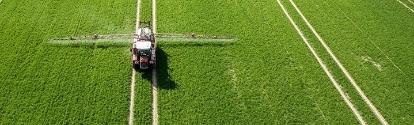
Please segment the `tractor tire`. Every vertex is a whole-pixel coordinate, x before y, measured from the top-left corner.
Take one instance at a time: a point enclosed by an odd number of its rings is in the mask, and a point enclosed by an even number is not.
[[[139,70],[139,65],[133,64],[132,65],[133,69],[137,71]]]

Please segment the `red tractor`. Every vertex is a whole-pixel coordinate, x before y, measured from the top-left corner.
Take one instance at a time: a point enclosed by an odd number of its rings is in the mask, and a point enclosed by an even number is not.
[[[140,24],[148,24],[148,26],[146,27],[139,27],[137,33],[138,34],[135,34],[132,51],[132,62],[134,67],[141,69],[148,69],[151,64],[154,68],[156,60],[155,55],[155,50],[156,52],[155,43],[155,37],[150,27],[150,23],[149,21],[147,22],[140,22]]]

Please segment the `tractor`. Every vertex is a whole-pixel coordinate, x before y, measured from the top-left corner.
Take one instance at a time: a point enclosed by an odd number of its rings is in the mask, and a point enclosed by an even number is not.
[[[144,70],[149,68],[150,67],[155,67],[156,58],[155,57],[155,49],[156,51],[155,44],[155,37],[153,32],[152,31],[150,25],[152,24],[148,21],[144,22],[145,21],[141,21],[140,24],[147,24],[142,27],[141,26],[139,27],[137,32],[134,36],[133,48],[131,49],[132,53],[132,63],[135,69],[136,68],[142,69]]]
[[[77,42],[84,43],[91,43],[95,44],[101,42],[105,43],[106,42],[126,42],[124,41],[132,42],[129,40],[133,39],[132,47],[130,50],[132,53],[132,64],[135,69],[139,69],[146,70],[144,69],[154,68],[156,63],[156,42],[155,38],[156,36],[158,41],[178,42],[179,43],[185,42],[196,43],[204,42],[208,43],[215,42],[230,42],[238,40],[234,37],[219,36],[197,35],[193,33],[189,34],[179,34],[163,33],[159,33],[155,34],[152,30],[150,21],[140,21],[137,30],[135,34],[117,34],[101,35],[95,34],[92,36],[84,36],[64,38],[52,38],[49,42],[57,44],[76,44]]]

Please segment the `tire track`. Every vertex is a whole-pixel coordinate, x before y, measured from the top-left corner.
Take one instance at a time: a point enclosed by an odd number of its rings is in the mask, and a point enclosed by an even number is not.
[[[397,1],[408,9],[412,11],[414,14],[414,9],[411,8],[407,5],[401,1],[399,0],[397,0]],[[410,2],[412,2],[411,0]]]
[[[337,90],[340,94],[341,96],[348,106],[353,112],[361,124],[366,125],[366,123],[363,119],[359,112],[352,103],[349,98],[346,94],[342,89],[341,87],[334,78],[333,76],[327,67],[316,52],[304,35],[297,25],[293,20],[290,15],[287,11],[283,5],[280,1],[281,0],[276,0],[282,9],[284,13],[287,17],[296,30],[303,40],[314,56],[317,60],[320,65],[324,71],[328,76],[330,80],[334,85]]]
[[[410,0],[408,0],[410,3],[414,5],[414,2]],[[1,3],[1,0],[0,1]]]
[[[317,33],[313,26],[312,26],[293,1],[294,0],[289,0],[290,2],[301,17],[312,31],[314,35],[315,35],[326,50],[345,75],[354,87],[365,102],[370,108],[383,125],[388,125],[388,123],[382,115],[369,99],[358,85],[350,74],[347,70],[339,60],[333,53],[329,47],[324,41],[321,36]]]
[[[158,98],[157,87],[157,81],[156,66],[156,62],[152,70],[152,98],[153,96],[152,105],[153,110],[152,113],[152,124],[154,125],[158,125],[158,108],[157,106],[158,104],[157,100],[158,102],[157,96]],[[152,25],[152,29],[155,36],[156,33],[156,0],[152,0],[152,20],[153,24]],[[154,47],[156,50],[157,46],[157,42],[155,38],[155,45]],[[156,55],[155,53],[154,55]]]
[[[133,125],[134,113],[134,104],[135,100],[134,102],[135,94],[135,78],[136,72],[134,68],[132,68],[131,85],[130,101],[129,114],[129,118],[128,123],[129,125]],[[137,0],[137,4],[136,21],[135,31],[137,34],[139,25],[139,21],[140,15],[139,17],[140,11],[139,13],[140,9],[140,5],[141,1],[139,0]]]
[[[129,119],[128,123],[129,125],[133,125],[134,109],[134,105],[135,91],[134,93],[135,89],[135,76],[136,72],[134,68],[132,68],[131,84],[131,89],[130,102],[129,115]]]
[[[138,33],[140,18],[140,5],[141,7],[140,3],[141,5],[141,0],[137,0],[137,7],[136,16],[136,20],[135,33]]]

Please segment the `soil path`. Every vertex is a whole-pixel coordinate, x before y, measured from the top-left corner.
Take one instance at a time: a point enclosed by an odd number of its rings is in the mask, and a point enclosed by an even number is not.
[[[303,40],[314,56],[317,60],[320,65],[328,76],[330,80],[334,85],[337,90],[340,94],[343,99],[353,112],[361,124],[365,125],[366,123],[363,119],[359,112],[352,103],[349,98],[346,94],[342,89],[341,87],[334,78],[333,76],[327,67],[316,52],[302,32],[297,25],[293,20],[290,15],[287,11],[283,5],[280,1],[281,0],[276,0],[289,20],[296,30]]]
[[[365,102],[370,108],[383,125],[388,125],[388,123],[378,110],[368,98],[362,90],[358,85],[350,74],[347,70],[339,60],[333,53],[329,47],[324,41],[321,36],[317,33],[313,26],[312,26],[293,1],[294,0],[289,0],[290,2],[307,25],[312,31],[313,33],[318,39],[329,54],[335,62],[340,68],[345,75],[354,87]]]
[[[129,125],[133,125],[134,113],[134,106],[135,90],[135,76],[136,72],[134,68],[132,68],[131,85],[130,102],[129,114],[129,118],[128,123]],[[139,15],[140,5],[141,1],[139,0],[137,0],[137,4],[136,21],[136,25],[135,29],[136,33],[138,31],[139,23]]]
[[[140,18],[140,5],[141,7],[140,3],[141,5],[141,0],[137,0],[137,4],[136,17],[136,21],[135,32],[138,33]]]
[[[133,125],[134,109],[134,99],[135,95],[134,97],[135,91],[134,93],[135,89],[135,76],[136,72],[135,69],[132,68],[131,84],[131,91],[130,100],[129,115],[129,119],[128,123],[129,125]]]
[[[156,66],[154,66],[154,68],[152,70],[152,98],[153,96],[152,105],[152,109],[153,107],[152,114],[152,124],[154,125],[158,125],[158,110],[157,106],[158,104],[157,100],[158,102],[157,96],[158,98],[157,89],[157,81]],[[152,0],[152,29],[154,34],[156,34],[156,0]],[[157,47],[156,40],[154,49],[155,48]]]

